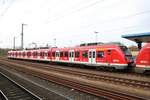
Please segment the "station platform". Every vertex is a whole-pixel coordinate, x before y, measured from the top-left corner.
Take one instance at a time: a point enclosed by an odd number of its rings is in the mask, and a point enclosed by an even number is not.
[[[142,49],[142,43],[146,43],[150,42],[150,32],[144,32],[146,33],[142,33],[130,34],[122,35],[122,38],[125,38],[132,41],[136,42],[140,51],[141,47]]]

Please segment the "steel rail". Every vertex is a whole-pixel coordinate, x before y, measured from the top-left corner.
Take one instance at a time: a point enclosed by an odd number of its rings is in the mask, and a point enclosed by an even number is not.
[[[138,100],[136,99],[144,100],[145,98],[129,94],[127,94],[120,92],[112,90],[104,89],[99,87],[95,87],[90,85],[88,85],[84,83],[79,82],[68,79],[64,79],[64,78],[48,74],[49,73],[43,73],[41,68],[39,71],[35,70],[31,69],[33,70],[30,70],[24,67],[25,68],[21,67],[20,67],[17,65],[10,64],[10,65],[4,65],[9,67],[11,66],[12,69],[12,65],[14,69],[27,73],[32,75],[35,76],[45,79],[52,82],[66,86],[71,88],[76,89],[80,91],[81,91],[92,94],[98,96],[109,99],[116,99],[120,100],[124,99],[133,100]],[[18,67],[20,68],[17,68]]]
[[[6,99],[5,100],[13,99],[20,100],[20,99],[23,100],[27,99],[28,97],[28,99],[37,100],[43,100],[41,98],[36,95],[25,88],[10,78],[1,72],[0,71],[1,79],[2,80],[3,80],[1,84],[0,85],[1,86],[4,86],[2,87],[1,87],[1,91],[5,91],[0,93],[4,93],[3,94]]]
[[[29,63],[21,61],[21,63],[19,64],[30,65],[35,66],[42,69],[54,71],[60,72],[62,73],[75,75],[89,79],[96,80],[98,80],[106,82],[110,82],[114,84],[114,83],[116,84],[120,84],[121,86],[121,83],[124,87],[125,85],[128,86],[133,87],[146,89],[150,89],[150,82],[146,81],[129,79],[125,78],[121,78],[113,76],[105,75],[97,74],[88,72],[70,69],[58,68],[58,67],[46,65],[42,64],[29,62]],[[20,62],[18,61],[17,61],[18,63]],[[40,65],[42,66],[39,66]]]

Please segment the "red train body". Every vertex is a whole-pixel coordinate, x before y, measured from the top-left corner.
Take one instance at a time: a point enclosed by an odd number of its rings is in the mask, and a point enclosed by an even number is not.
[[[34,60],[38,60],[55,62],[59,62],[77,64],[81,64],[90,66],[94,66],[98,68],[106,67],[109,69],[116,69],[123,70],[128,68],[130,64],[134,63],[133,62],[133,59],[131,54],[127,47],[126,46],[111,44],[104,44],[102,45],[89,46],[85,46],[66,48],[52,48],[46,49],[30,50],[26,50],[20,51],[22,50],[16,51],[9,51],[8,54],[8,58],[27,59]]]
[[[136,72],[138,72],[142,73],[146,72],[150,72],[150,43],[149,43],[145,45],[140,51],[137,57],[136,58],[136,70],[135,68]]]

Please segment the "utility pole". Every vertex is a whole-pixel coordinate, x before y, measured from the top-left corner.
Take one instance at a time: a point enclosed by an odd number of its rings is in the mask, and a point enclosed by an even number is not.
[[[97,36],[98,32],[96,31],[94,31],[95,35],[95,41],[97,44]]]
[[[54,45],[56,48],[56,38],[54,38]]]
[[[22,24],[22,28],[21,37],[21,48],[23,51],[24,47],[24,36],[23,31],[24,25],[25,25],[27,24]]]
[[[14,36],[13,43],[13,48],[15,51],[15,38]]]

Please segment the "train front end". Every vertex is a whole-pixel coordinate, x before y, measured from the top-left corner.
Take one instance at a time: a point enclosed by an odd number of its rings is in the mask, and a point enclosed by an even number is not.
[[[125,46],[120,46],[120,48],[122,51],[124,55],[125,63],[128,65],[127,70],[133,70],[135,66],[134,60],[130,50]]]
[[[143,73],[150,74],[150,43],[149,43],[145,45],[140,51],[137,57],[136,58],[136,64],[135,71],[139,73]]]

